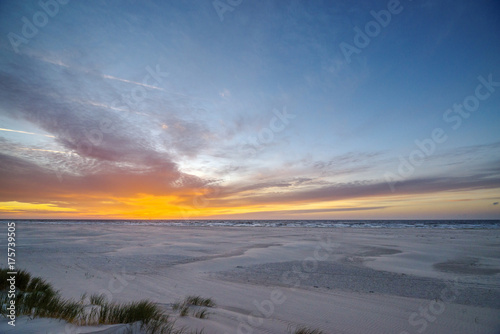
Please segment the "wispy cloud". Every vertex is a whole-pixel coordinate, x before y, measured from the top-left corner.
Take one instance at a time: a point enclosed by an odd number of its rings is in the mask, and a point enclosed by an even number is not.
[[[63,151],[52,150],[42,149],[30,148],[24,147],[20,147],[16,149],[25,150],[36,151],[45,152],[58,153],[62,154],[66,154],[71,155],[75,153],[71,152]]]
[[[127,83],[145,87],[148,88],[163,91],[165,90],[163,88],[134,81],[125,79],[103,74],[104,75],[101,75],[103,78],[108,79],[114,80]]]
[[[17,133],[27,134],[34,135],[43,136],[51,138],[55,138],[55,136],[51,135],[41,134],[30,132],[25,131],[17,130],[8,129],[0,128],[0,131],[14,132]]]

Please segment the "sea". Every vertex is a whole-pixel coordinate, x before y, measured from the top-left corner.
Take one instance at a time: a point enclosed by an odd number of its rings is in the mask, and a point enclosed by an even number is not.
[[[17,224],[71,225],[119,225],[128,226],[132,225],[151,226],[172,226],[195,227],[247,227],[298,228],[302,227],[313,228],[376,228],[380,229],[389,228],[441,229],[500,229],[500,220],[59,220],[41,219],[19,220],[8,220],[2,219],[1,222],[5,223],[13,221]]]

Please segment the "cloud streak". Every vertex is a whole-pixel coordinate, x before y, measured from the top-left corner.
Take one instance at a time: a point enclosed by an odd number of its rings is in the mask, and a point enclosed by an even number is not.
[[[43,136],[51,138],[55,138],[55,136],[42,134],[38,134],[36,133],[23,131],[17,130],[8,129],[0,128],[0,131],[5,131],[18,133],[34,135]]]

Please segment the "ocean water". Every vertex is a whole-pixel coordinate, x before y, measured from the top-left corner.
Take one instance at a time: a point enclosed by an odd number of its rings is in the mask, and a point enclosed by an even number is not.
[[[275,228],[284,227],[332,228],[405,228],[428,229],[500,229],[500,220],[44,220],[1,220],[2,224],[10,221],[14,221],[18,224],[42,224],[71,225],[75,224],[98,225],[131,225],[154,226],[181,226],[236,227],[271,227]]]

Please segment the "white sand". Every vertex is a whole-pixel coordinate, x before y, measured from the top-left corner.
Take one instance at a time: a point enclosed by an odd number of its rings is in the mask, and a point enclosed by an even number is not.
[[[157,302],[170,314],[173,301],[188,295],[198,295],[214,298],[218,304],[207,320],[190,317],[178,318],[176,325],[197,329],[205,328],[205,333],[286,333],[289,326],[305,325],[331,333],[500,333],[500,231],[490,230],[351,229],[223,227],[183,227],[64,225],[18,225],[17,266],[47,279],[67,298],[79,298],[82,293],[104,293],[115,301],[129,301],[147,298]],[[21,317],[14,328],[8,325],[6,320],[0,320],[0,333],[121,333],[125,326],[73,327],[59,321]],[[1,247],[5,247],[5,240],[0,240]]]

